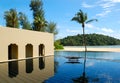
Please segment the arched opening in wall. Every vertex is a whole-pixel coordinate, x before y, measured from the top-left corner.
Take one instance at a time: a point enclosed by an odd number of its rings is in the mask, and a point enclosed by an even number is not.
[[[8,60],[13,59],[18,59],[18,46],[15,44],[10,44],[8,47]]]
[[[44,44],[40,44],[39,47],[39,56],[44,56],[45,54],[45,48]]]
[[[10,78],[15,77],[17,76],[19,71],[18,70],[18,61],[12,61],[8,63],[8,69],[9,77],[12,77]],[[15,44],[10,44],[8,47],[8,58],[9,60],[14,59],[18,59],[18,46]]]
[[[27,44],[26,47],[26,58],[31,57],[33,57],[33,45],[31,44]]]
[[[41,56],[43,57],[39,57],[39,69],[41,70],[45,68],[45,56],[44,58],[45,52],[45,48],[44,44],[40,44],[39,47],[39,56]]]
[[[31,73],[33,70],[33,59],[26,59],[26,73]],[[31,44],[27,44],[26,47],[26,58],[33,57],[33,45]]]

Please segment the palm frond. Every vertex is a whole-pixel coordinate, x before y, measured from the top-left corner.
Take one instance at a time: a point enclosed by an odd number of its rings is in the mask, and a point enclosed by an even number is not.
[[[88,20],[86,23],[86,24],[89,23],[93,22],[94,21],[99,21],[96,19],[90,19],[92,20]]]

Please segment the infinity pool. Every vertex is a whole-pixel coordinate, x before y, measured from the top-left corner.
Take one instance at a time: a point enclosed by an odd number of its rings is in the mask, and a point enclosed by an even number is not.
[[[87,80],[86,83],[120,83],[120,52],[87,52],[86,55],[87,55],[86,64],[84,58],[85,53],[83,52],[70,52],[56,51],[54,56],[44,57],[40,58],[30,59],[18,61],[9,62],[5,63],[0,63],[0,83],[84,83],[80,81],[78,81],[78,78],[83,78],[83,71],[85,74],[85,80]],[[73,56],[82,57],[76,62],[70,62],[67,57],[69,56]],[[77,78],[77,82],[76,80]]]
[[[85,68],[85,72],[87,81],[86,83],[120,83],[120,53],[118,52],[87,52],[87,56]],[[79,82],[73,81],[78,78],[79,78],[83,75],[84,67],[84,60],[83,58],[79,59],[79,63],[67,63],[70,61],[64,57],[69,56],[77,56],[84,57],[85,52],[55,52],[55,72],[54,76],[45,81],[47,83],[82,83],[84,82]]]

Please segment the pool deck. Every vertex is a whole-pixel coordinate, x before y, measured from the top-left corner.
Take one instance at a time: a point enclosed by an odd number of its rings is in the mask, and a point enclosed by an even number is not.
[[[91,48],[87,48],[87,51],[95,51],[98,52],[96,51],[100,52],[98,51],[109,52],[120,52],[120,48],[95,48],[89,47]],[[75,47],[64,47],[64,49],[62,50],[58,50],[61,51],[84,51],[86,50],[82,47],[83,48],[77,47],[79,48]]]

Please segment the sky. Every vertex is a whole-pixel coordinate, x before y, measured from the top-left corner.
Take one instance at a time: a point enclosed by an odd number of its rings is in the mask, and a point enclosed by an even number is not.
[[[80,9],[88,15],[88,20],[91,19],[98,19],[98,22],[94,22],[89,24],[86,24],[85,28],[85,32],[86,34],[90,34],[94,33],[106,35],[114,37],[120,39],[120,0],[43,0],[43,8],[45,13],[45,17],[48,22],[50,22],[51,21],[56,23],[57,24],[57,28],[59,32],[57,36],[56,35],[56,39],[60,39],[66,37],[66,36],[70,36],[80,34],[82,34],[82,29],[81,24],[78,23],[74,21],[71,21],[71,20]],[[4,13],[4,12],[9,10],[9,9],[13,8],[17,10],[17,12],[22,12],[26,14],[28,18],[28,20],[32,23],[33,20],[32,11],[30,11],[30,9],[29,5],[31,0],[0,0],[0,26],[5,26]]]

